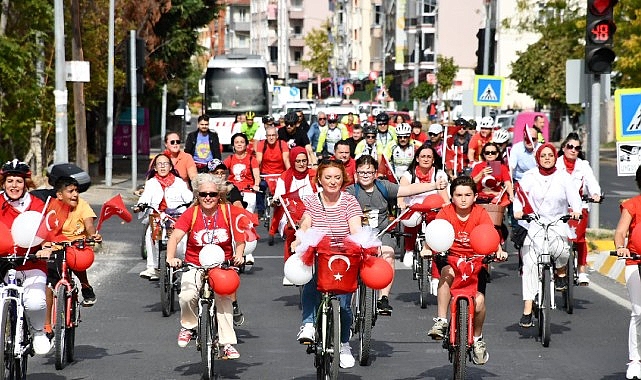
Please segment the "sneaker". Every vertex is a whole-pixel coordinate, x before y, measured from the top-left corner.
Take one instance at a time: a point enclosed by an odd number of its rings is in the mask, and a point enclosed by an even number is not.
[[[152,269],[152,274],[148,277],[149,281],[159,281],[160,275],[160,270],[158,269]]]
[[[239,307],[236,303],[233,306],[233,321],[235,326],[239,326],[243,324],[244,322],[244,316]]]
[[[387,296],[382,296],[377,302],[377,313],[380,315],[391,316],[392,312],[393,309],[389,303],[389,300]]]
[[[350,368],[354,367],[355,363],[355,360],[352,354],[351,350],[351,346],[347,343],[341,343],[340,350],[340,363],[339,361],[340,368]]]
[[[52,346],[50,341],[47,337],[44,331],[35,331],[33,339],[33,347],[35,354],[40,355],[45,355],[50,351]]]
[[[223,349],[223,359],[238,359],[240,356],[239,352],[236,350],[234,346],[230,344],[226,344]]]
[[[282,285],[285,286],[293,286],[294,284],[290,281],[288,280],[286,276],[283,277]]]
[[[82,297],[83,295],[83,300],[82,305],[85,306],[92,306],[94,305],[96,301],[96,297],[93,288],[90,286],[81,289]]]
[[[194,333],[194,331],[190,329],[182,328],[181,329],[178,336],[177,343],[178,341],[178,346],[182,348],[186,347],[192,338]]]
[[[408,268],[410,268],[413,266],[414,258],[413,251],[405,251],[403,258],[403,265]]]
[[[627,365],[628,367],[626,373],[626,379],[641,379],[641,364],[640,362],[635,360],[636,361],[630,361]]]
[[[519,326],[526,328],[532,327],[533,325],[532,317],[533,319],[532,313],[528,314],[523,314],[519,322]]]
[[[429,330],[428,335],[434,340],[442,340],[445,336],[448,326],[448,322],[446,319],[438,318],[434,318],[435,323],[431,329]]]
[[[305,323],[304,325],[300,327],[300,330],[297,336],[297,338],[300,344],[313,344],[315,341],[315,328],[313,323]]]
[[[269,246],[273,246],[274,244],[274,235],[269,235],[268,244]]]
[[[148,268],[138,274],[141,278],[150,279],[151,276],[155,274],[155,272],[154,268]]]
[[[254,263],[254,259],[253,254],[250,253],[245,255],[245,264],[248,265],[253,265]]]
[[[578,278],[578,285],[581,286],[589,286],[590,282],[589,277],[587,273],[579,273]]]
[[[489,358],[489,354],[486,348],[486,344],[481,338],[473,344],[472,355],[472,359],[474,363],[478,365],[482,365],[486,363]]]
[[[567,289],[567,276],[563,276],[565,277],[556,277],[554,281],[556,291],[563,291]]]

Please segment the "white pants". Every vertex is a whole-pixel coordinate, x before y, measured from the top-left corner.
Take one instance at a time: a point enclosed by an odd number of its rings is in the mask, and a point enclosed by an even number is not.
[[[151,228],[152,227],[148,226],[146,232],[145,238],[145,242],[147,253],[147,268],[151,268],[154,269],[159,268],[158,257],[159,253],[158,250],[158,246],[155,241],[152,240],[151,235]],[[181,259],[184,259],[186,248],[187,235],[186,234],[177,245],[176,256]]]
[[[525,243],[530,243],[523,246],[521,250],[521,254],[523,263],[522,272],[522,286],[523,300],[534,300],[538,292],[539,280],[538,253],[542,253],[541,241],[536,244],[528,239]],[[556,269],[567,265],[569,254],[569,246],[566,239],[558,236],[549,241],[550,249],[550,253],[554,256]]]
[[[44,327],[46,311],[46,292],[45,294],[47,276],[42,270],[36,269],[29,269],[31,270],[17,271],[16,278],[22,281],[22,285],[24,289],[23,300],[27,316],[30,322],[32,328],[36,331],[42,331]],[[7,281],[7,275],[3,280]]]
[[[629,360],[641,360],[641,279],[639,273],[638,265],[626,265],[625,272],[626,285],[631,303],[631,310],[628,341]]]

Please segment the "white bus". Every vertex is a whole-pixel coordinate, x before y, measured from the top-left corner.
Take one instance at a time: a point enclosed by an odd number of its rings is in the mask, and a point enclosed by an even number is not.
[[[234,133],[239,132],[239,127],[234,127],[235,116],[250,111],[255,113],[255,123],[262,123],[262,116],[271,114],[271,94],[273,90],[273,83],[268,74],[266,60],[259,55],[229,54],[214,57],[210,59],[201,88],[203,95],[203,112],[210,117],[210,129],[218,133],[221,144],[226,145],[231,144],[231,137]]]

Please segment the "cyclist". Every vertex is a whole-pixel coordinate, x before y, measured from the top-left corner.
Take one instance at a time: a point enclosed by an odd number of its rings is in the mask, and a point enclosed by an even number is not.
[[[422,129],[422,125],[420,121],[414,121],[411,123],[412,129],[412,133],[411,138],[412,140],[420,142],[421,144],[428,140],[428,136],[427,135]]]
[[[246,120],[241,126],[241,133],[245,134],[250,141],[253,141],[255,133],[259,128],[261,124],[254,123],[255,113],[252,111],[248,111],[245,115]]]
[[[492,131],[494,127],[494,120],[491,116],[487,116],[482,118],[481,122],[478,125],[480,131],[472,136],[469,143],[468,148],[468,156],[469,166],[472,167],[476,162],[480,161],[480,154],[482,150],[484,145],[492,140]]]
[[[411,126],[406,123],[401,123],[396,126],[397,140],[398,142],[390,147],[391,151],[385,155],[390,157],[390,163],[394,172],[394,176],[399,179],[408,168],[414,158],[415,152],[420,145],[417,141],[411,139]]]
[[[193,158],[199,173],[203,173],[207,172],[207,162],[214,158],[221,159],[220,144],[218,134],[210,130],[209,125],[209,117],[206,115],[202,115],[198,117],[198,129],[188,134],[185,143],[185,147],[184,151],[192,156]]]
[[[169,157],[163,153],[154,157],[151,163],[152,168],[147,175],[147,179],[144,190],[138,201],[139,204],[145,204],[150,206],[159,212],[164,212],[168,209],[174,209],[178,212],[185,211],[184,203],[190,203],[193,199],[193,194],[186,184],[178,175]],[[139,274],[140,277],[153,281],[158,281],[160,273],[158,259],[158,252],[157,247],[152,238],[152,231],[153,227],[150,222],[145,237],[145,241],[147,252],[147,268]],[[146,211],[134,206],[134,212]]]
[[[504,164],[509,167],[509,158],[511,151],[511,146],[507,146],[509,145],[510,136],[508,131],[504,129],[498,129],[493,132],[492,137],[492,142],[498,144],[499,149],[500,149],[498,158]]]
[[[327,116],[328,127],[321,129],[317,147],[316,150],[316,154],[320,153],[324,156],[330,156],[334,155],[334,146],[336,142],[349,138],[349,133],[347,129],[344,125],[338,123],[338,115],[334,113],[329,113]]]
[[[199,265],[199,251],[209,244],[218,245],[225,253],[225,260],[233,260],[235,266],[242,265],[244,261],[243,256],[245,245],[245,237],[243,233],[238,231],[234,224],[240,215],[234,206],[226,204],[226,196],[228,187],[223,180],[208,173],[198,175],[194,182],[194,191],[197,196],[196,204],[187,209],[177,221],[167,244],[167,263],[174,268],[182,265],[182,260],[176,257],[178,243],[187,236],[187,246],[184,262]],[[186,347],[192,338],[198,322],[198,302],[200,282],[200,270],[192,268],[182,274],[181,289],[179,297],[181,312],[181,329],[178,336],[178,347]],[[237,338],[234,330],[232,297],[215,294],[216,315],[218,330],[218,343],[222,348],[223,356],[227,359],[238,359],[240,355],[236,348]]]
[[[453,180],[450,187],[450,194],[452,198],[452,203],[444,206],[439,212],[435,218],[447,220],[454,228],[454,242],[449,251],[460,256],[470,256],[475,254],[472,250],[468,237],[475,227],[482,224],[493,224],[486,210],[475,204],[476,194],[476,184],[469,176],[460,176]],[[437,315],[434,319],[435,323],[427,334],[434,339],[444,339],[448,325],[447,318],[447,313],[451,296],[450,287],[454,279],[454,272],[450,265],[442,260],[436,259],[441,275],[439,280],[437,300],[438,300]],[[489,358],[482,331],[486,314],[485,301],[485,295],[488,273],[484,268],[478,275],[478,289],[475,300],[474,331],[474,341],[472,355],[473,362],[478,365],[484,365]],[[499,243],[496,251],[497,259],[502,260],[507,259],[507,253],[502,250]],[[428,248],[427,253],[432,254]]]
[[[376,117],[376,124],[378,133],[377,136],[377,142],[382,145],[382,153],[385,154],[385,152],[389,151],[391,145],[395,144],[397,142],[397,138],[396,131],[395,127],[389,126],[389,122],[390,118],[388,114],[384,112],[380,112]],[[390,158],[386,156],[388,159]]]
[[[357,174],[357,183],[347,187],[344,191],[355,196],[365,216],[363,224],[382,231],[389,225],[388,212],[388,206],[400,196],[407,196],[440,189],[445,189],[447,182],[441,178],[437,182],[409,184],[404,187],[386,180],[379,180],[375,178],[378,168],[378,164],[374,158],[368,155],[364,155],[356,160]],[[391,282],[387,287],[380,291],[380,298],[377,303],[377,311],[382,315],[390,315],[393,309],[389,302],[389,294],[392,286]],[[383,239],[383,244],[380,255],[394,268],[394,261],[395,255],[394,250],[395,242],[387,235]]]
[[[377,130],[375,126],[371,125],[368,125],[363,128],[363,133],[366,137],[358,143],[355,149],[355,157],[358,158],[362,155],[369,155],[375,158],[379,162],[381,162],[384,147],[377,139]]]
[[[266,140],[266,128],[270,126],[274,126],[275,124],[274,117],[267,115],[262,117],[262,125],[258,129],[254,135],[253,144],[253,151],[257,153],[258,147],[258,142]]]
[[[310,164],[315,165],[317,164],[317,157],[312,149],[311,144],[306,132],[298,127],[300,123],[298,115],[294,112],[288,112],[284,118],[284,127],[279,128],[278,133],[278,139],[287,142],[290,149],[296,146],[300,146],[305,148],[307,153]]]
[[[227,157],[223,162],[230,172],[228,180],[234,184],[243,194],[243,198],[247,205],[246,209],[253,213],[256,205],[256,192],[260,190],[260,174],[257,160],[247,149],[249,142],[248,137],[242,133],[236,133],[231,138],[233,146],[233,154]]]
[[[515,219],[521,219],[525,215],[535,213],[545,223],[551,222],[568,213],[568,203],[571,208],[570,216],[574,219],[578,219],[581,214],[581,206],[581,200],[569,174],[556,168],[557,152],[555,147],[549,143],[545,143],[538,148],[535,155],[537,167],[527,171],[516,186],[513,207]],[[524,304],[523,313],[518,325],[526,328],[532,326],[532,309],[533,301],[538,291],[538,275],[537,254],[534,245],[540,245],[539,241],[541,227],[537,224],[533,223],[528,224],[522,220],[518,224],[529,230],[520,254],[523,262],[522,273],[522,286]],[[563,245],[559,256],[555,258],[556,273],[555,286],[558,290],[562,290],[566,285],[567,275],[565,271],[568,258],[569,247],[566,240],[572,234],[566,223],[560,223],[550,228],[552,235],[551,244]]]
[[[581,149],[578,133],[572,132],[566,138],[561,145],[562,159],[557,160],[556,165],[557,169],[567,171],[570,175],[581,196],[585,195],[589,195],[594,202],[599,202],[601,198],[601,188],[588,161],[584,159]],[[577,246],[578,280],[579,285],[587,286],[590,283],[587,271],[587,258],[588,250],[585,237],[588,220],[589,203],[583,202],[581,211],[583,218],[578,221],[570,221],[569,226],[575,229],[576,236],[573,240]]]
[[[355,153],[356,147],[360,141],[364,140],[363,132],[363,128],[361,124],[356,124],[353,126],[352,135],[347,139],[346,139],[350,147],[350,156],[355,159]]]
[[[0,222],[11,230],[14,220],[22,213],[26,211],[35,211],[42,212],[45,204],[39,199],[27,191],[35,187],[31,177],[30,167],[25,163],[15,159],[5,163],[0,170],[0,182],[2,186],[3,193],[0,197]],[[44,260],[27,260],[24,264],[17,267],[16,277],[22,281],[22,285],[25,289],[23,300],[27,316],[34,333],[33,342],[33,347],[36,354],[41,355],[47,354],[51,348],[51,344],[44,331],[46,308],[46,278],[47,266]],[[30,253],[35,253],[39,257],[48,257],[51,252],[51,249],[41,249],[44,245],[29,248]],[[23,255],[28,252],[26,248],[14,246],[14,252],[2,252],[3,255],[14,254]]]
[[[181,150],[180,146],[181,142],[180,135],[176,132],[168,132],[165,137],[165,147],[164,154],[171,158],[172,163],[178,174],[185,182],[189,184],[189,181],[193,179],[198,173],[196,165],[192,156],[184,151]],[[150,162],[149,170],[153,169]]]

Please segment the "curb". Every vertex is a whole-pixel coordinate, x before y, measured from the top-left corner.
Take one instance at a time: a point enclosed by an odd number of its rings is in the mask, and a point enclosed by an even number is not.
[[[618,260],[617,258],[610,256],[610,251],[615,249],[613,240],[597,240],[590,242],[597,246],[597,249],[589,254],[587,259],[589,267],[605,276],[609,277],[622,284],[625,284],[625,260]]]

